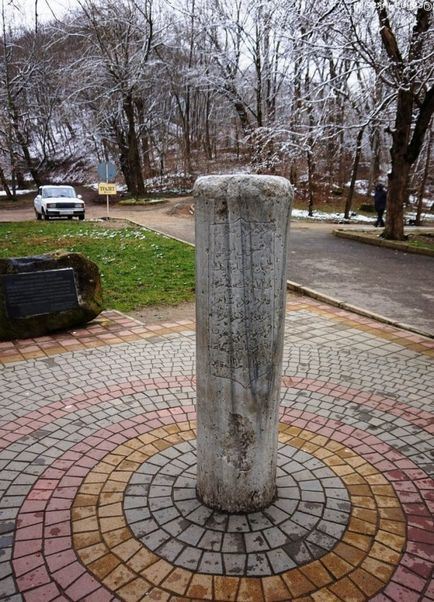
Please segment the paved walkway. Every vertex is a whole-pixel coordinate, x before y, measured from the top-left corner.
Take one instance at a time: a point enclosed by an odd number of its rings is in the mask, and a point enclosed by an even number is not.
[[[146,326],[116,312],[107,312],[86,328],[59,335],[0,345],[0,450],[1,473],[0,598],[14,602],[152,600],[179,602],[205,600],[256,602],[296,600],[300,602],[434,601],[434,492],[432,446],[433,433],[434,341],[301,297],[289,297],[284,352],[277,500],[266,510],[252,514],[227,516],[204,507],[195,497],[195,430],[194,323],[186,320]]]

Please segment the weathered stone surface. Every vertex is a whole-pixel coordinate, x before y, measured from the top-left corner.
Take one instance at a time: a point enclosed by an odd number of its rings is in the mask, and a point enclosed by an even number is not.
[[[64,330],[82,325],[96,317],[103,310],[101,283],[98,266],[81,254],[60,251],[44,255],[31,257],[0,259],[0,340],[9,340],[39,336],[58,330]],[[11,309],[10,293],[7,293],[6,286],[7,275],[32,274],[53,270],[73,269],[73,279],[77,293],[75,307],[62,310],[49,312],[48,303],[46,311],[41,300],[46,298],[48,291],[34,291],[35,297],[34,311],[31,303],[26,308],[23,316],[17,317],[17,313]],[[53,286],[53,296],[56,291]]]
[[[235,175],[202,177],[196,183],[194,189],[196,200],[196,246],[197,378],[198,448],[197,493],[206,505],[229,512],[247,512],[262,508],[271,503],[275,494],[278,413],[286,290],[286,246],[292,190],[288,181],[281,177]]]

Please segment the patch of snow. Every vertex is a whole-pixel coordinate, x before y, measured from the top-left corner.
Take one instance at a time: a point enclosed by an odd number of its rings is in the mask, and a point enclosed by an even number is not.
[[[26,189],[22,190],[16,190],[15,194],[18,196],[23,195],[30,193],[35,193],[36,195],[36,190],[34,189]],[[0,197],[6,196],[6,192],[4,191],[0,191]]]
[[[424,198],[423,197],[422,202],[423,206],[430,207],[433,202],[432,199]],[[409,197],[409,202],[414,205],[417,204],[418,200],[417,196],[410,194]]]
[[[363,215],[353,214],[351,215],[351,219],[346,220],[343,213],[330,213],[318,211],[313,211],[313,216],[309,216],[307,210],[293,209],[292,212],[292,217],[300,219],[306,219],[314,221],[329,221],[341,223],[372,223],[375,219],[375,217],[368,217]]]
[[[355,191],[360,194],[367,194],[369,183],[367,180],[356,180],[355,185]],[[351,182],[350,181],[345,184],[346,187],[350,187]]]
[[[422,213],[421,216],[421,221],[424,222],[431,221],[429,222],[434,222],[434,214],[428,213]],[[406,216],[407,220],[412,220],[416,219],[416,212],[408,212],[410,213],[406,213]]]

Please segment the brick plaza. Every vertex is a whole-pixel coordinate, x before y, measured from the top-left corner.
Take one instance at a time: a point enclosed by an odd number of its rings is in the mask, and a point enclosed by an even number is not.
[[[195,495],[195,323],[185,320],[148,326],[116,312],[106,312],[88,327],[68,333],[12,343],[0,343],[0,459],[1,473],[0,598],[14,602],[139,600],[264,602],[294,600],[306,602],[434,601],[434,522],[433,440],[434,340],[301,297],[288,298],[282,383],[277,498],[265,511],[242,515],[223,515],[200,504]]]

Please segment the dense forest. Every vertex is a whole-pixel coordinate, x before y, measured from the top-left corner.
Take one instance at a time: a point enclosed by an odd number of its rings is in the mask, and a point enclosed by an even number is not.
[[[0,183],[10,199],[18,188],[49,181],[59,171],[70,181],[95,181],[95,162],[108,159],[115,162],[130,194],[142,196],[150,178],[176,177],[188,187],[197,174],[244,170],[285,176],[305,192],[307,205],[312,212],[317,194],[341,194],[345,188],[347,217],[350,213],[356,180],[366,179],[368,196],[379,179],[387,185],[389,201],[385,237],[398,239],[403,237],[403,209],[411,193],[421,211],[423,199],[433,186],[434,38],[432,3],[377,0],[193,0],[77,0],[76,8],[60,18],[38,20],[37,1],[31,27],[17,26],[13,6],[2,2],[2,47],[0,53]]]

